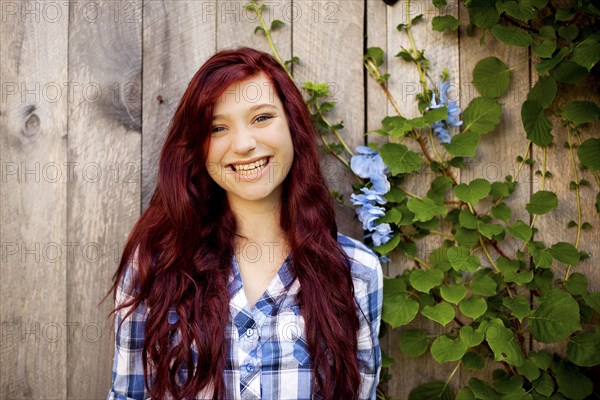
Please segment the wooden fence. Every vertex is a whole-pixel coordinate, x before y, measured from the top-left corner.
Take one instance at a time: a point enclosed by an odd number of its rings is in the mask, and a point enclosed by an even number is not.
[[[253,33],[257,17],[242,7],[247,1],[154,0],[88,1],[1,1],[0,50],[1,101],[0,106],[0,214],[1,270],[0,399],[105,399],[110,385],[114,343],[113,320],[107,317],[112,302],[98,303],[109,287],[127,235],[148,202],[155,183],[158,154],[175,107],[197,68],[217,50],[245,45],[269,51],[265,37]],[[351,147],[382,139],[363,133],[379,127],[382,118],[394,112],[379,87],[365,73],[361,59],[366,47],[379,46],[386,52],[385,68],[391,75],[389,88],[406,114],[415,116],[419,81],[415,69],[393,56],[409,44],[405,35],[395,30],[398,24],[421,13],[425,20],[413,28],[417,47],[426,49],[435,77],[445,68],[449,70],[454,92],[462,106],[477,94],[470,82],[473,65],[484,56],[495,55],[513,68],[510,90],[500,99],[505,108],[500,128],[483,139],[478,156],[460,178],[464,182],[480,176],[497,181],[516,171],[515,156],[525,153],[526,141],[520,119],[520,105],[536,78],[526,48],[508,48],[487,36],[487,46],[479,46],[479,35],[468,37],[463,26],[458,33],[434,33],[429,26],[434,15],[451,14],[465,21],[467,15],[456,0],[440,12],[428,1],[399,2],[390,7],[381,0],[269,0],[265,18],[282,20],[287,24],[272,35],[285,60],[297,55],[302,61],[293,71],[298,83],[307,80],[329,82],[333,100],[340,102],[330,119],[344,122],[343,136]],[[557,192],[562,211],[538,218],[539,238],[544,241],[573,240],[575,231],[565,229],[568,221],[576,217],[574,194],[567,189],[570,179],[568,153],[550,150],[548,164],[555,177],[547,182],[549,189]],[[383,349],[399,361],[386,371],[393,376],[386,389],[397,399],[406,399],[411,388],[431,378],[447,379],[451,371],[424,356],[412,360],[400,356],[397,331],[382,338]],[[520,174],[520,189],[510,202],[517,217],[527,219],[524,204],[539,184],[532,167]],[[333,158],[323,155],[322,166],[331,188],[348,195],[351,175]],[[360,239],[363,234],[350,206],[337,208],[340,231]],[[590,277],[592,289],[599,290],[597,259],[591,259],[578,268]],[[584,219],[598,225],[590,190],[584,199]],[[412,264],[396,258],[384,271],[391,277]],[[597,255],[600,244],[584,233],[580,247]],[[424,193],[427,189],[423,182],[409,182],[415,192]],[[467,381],[459,372],[451,382],[453,388]],[[556,143],[563,143],[566,133],[555,131]],[[580,97],[592,96],[592,88],[581,88]],[[435,331],[434,325],[418,320],[419,325]],[[539,152],[534,150],[533,159],[540,160]]]

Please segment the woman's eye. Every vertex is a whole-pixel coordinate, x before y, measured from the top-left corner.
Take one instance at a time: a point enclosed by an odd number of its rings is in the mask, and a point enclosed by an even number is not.
[[[217,127],[212,127],[211,130],[212,133],[216,133],[223,132],[221,131],[225,129],[225,128],[221,126],[215,126]]]
[[[260,115],[254,120],[257,122],[263,122],[269,119],[273,118],[273,116],[269,114],[262,114],[264,115]]]

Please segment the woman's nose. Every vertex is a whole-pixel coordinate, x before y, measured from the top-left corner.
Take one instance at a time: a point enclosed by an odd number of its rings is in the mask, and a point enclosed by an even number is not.
[[[256,147],[256,139],[254,133],[251,129],[246,127],[237,129],[233,138],[232,148],[235,153],[245,154],[255,149]]]

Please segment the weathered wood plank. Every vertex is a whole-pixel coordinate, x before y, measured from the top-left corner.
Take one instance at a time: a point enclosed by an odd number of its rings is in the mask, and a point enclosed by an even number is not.
[[[61,2],[1,2],[2,22],[0,26],[0,79],[2,90],[0,105],[0,176],[0,241],[2,245],[0,268],[0,320],[1,326],[0,351],[1,357],[0,396],[7,399],[36,398],[66,398],[67,392],[66,288],[67,258],[65,243],[67,239],[67,178],[65,170],[67,159],[67,111],[68,87],[67,64],[68,8]]]
[[[68,260],[67,303],[68,318],[75,333],[68,344],[68,399],[104,398],[110,386],[114,340],[113,318],[106,318],[113,306],[111,296],[98,308],[97,304],[109,288],[128,234],[140,213],[140,177],[141,139],[142,1],[124,1],[100,3],[89,1],[71,4],[72,21],[69,31],[69,79],[77,88],[69,105],[69,161],[74,167],[73,181],[68,185],[68,241],[73,244],[73,256]]]
[[[428,88],[439,88],[439,76],[444,68],[448,69],[452,86],[448,97],[456,96],[458,81],[458,70],[459,64],[457,35],[453,33],[439,33],[431,30],[431,20],[435,15],[450,14],[457,16],[456,2],[452,1],[441,11],[436,9],[430,1],[400,1],[392,7],[388,7],[388,71],[391,75],[389,83],[390,90],[403,115],[410,118],[418,116],[417,100],[416,95],[422,90],[418,71],[415,65],[406,62],[395,56],[403,47],[408,49],[412,48],[408,35],[405,31],[399,32],[396,27],[401,23],[407,23],[418,15],[423,15],[423,19],[411,27],[412,34],[417,50],[425,49],[425,55],[430,61],[431,69],[426,83]],[[444,330],[438,324],[423,318],[418,318],[410,324],[389,334],[389,353],[398,361],[388,370],[393,377],[389,384],[389,394],[397,398],[407,398],[411,390],[420,384],[435,379],[445,379],[449,376],[454,365],[440,365],[427,354],[415,359],[403,356],[399,348],[400,333],[404,330],[418,328],[426,331],[433,337]],[[414,194],[425,195],[434,176],[427,173],[428,167],[424,164],[421,175],[409,177],[405,184],[405,188]],[[394,256],[389,269],[390,276],[395,276],[407,268],[414,268],[414,263],[403,256]],[[417,245],[420,259],[427,259],[429,253],[442,242],[439,238],[431,237],[424,241],[419,241]],[[402,142],[412,150],[422,154],[419,144],[413,140],[406,140]],[[441,155],[442,148],[435,138],[436,146]],[[390,115],[395,115],[395,110],[389,106]],[[429,154],[433,157],[434,153],[428,143]]]
[[[508,90],[499,100],[503,108],[502,118],[499,126],[492,132],[482,137],[477,153],[477,157],[468,162],[468,167],[461,171],[460,182],[468,182],[477,178],[484,178],[491,182],[504,180],[505,175],[515,176],[518,166],[516,159],[518,154],[524,155],[527,145],[527,139],[520,118],[520,109],[530,87],[528,68],[528,53],[526,49],[509,47],[498,41],[488,33],[486,37],[486,45],[480,46],[479,42],[482,32],[478,29],[473,37],[466,34],[469,18],[467,9],[461,3],[460,12],[461,25],[460,32],[460,103],[464,109],[472,99],[480,95],[472,83],[472,71],[478,61],[489,56],[496,56],[512,69],[511,80]],[[529,217],[524,207],[529,197],[531,177],[530,169],[525,165],[517,180],[519,184],[516,191],[506,202],[513,209],[512,222],[520,219],[529,224]],[[475,376],[481,379],[490,380],[493,369],[499,368],[500,364],[491,362],[481,371],[477,372],[461,370],[461,384],[466,385],[470,376]],[[516,240],[507,239],[501,246],[507,254],[512,254],[523,243]],[[476,207],[476,211],[485,211],[489,209],[489,204]],[[484,254],[480,252],[482,263],[489,266]],[[491,256],[495,259],[500,256],[490,247]]]
[[[171,120],[182,95],[191,79],[201,65],[216,51],[216,28],[217,2],[186,0],[173,2],[160,0],[144,2],[143,74],[143,101],[142,188],[142,209],[146,208],[155,188],[159,154]]]
[[[364,86],[362,78],[363,74],[363,46],[364,4],[360,1],[338,1],[324,2],[308,0],[294,3],[293,52],[302,62],[294,67],[294,76],[299,85],[308,80],[315,82],[327,82],[330,90],[329,100],[340,103],[327,117],[332,124],[342,121],[344,126],[340,134],[352,151],[356,146],[364,144],[365,121]],[[350,236],[361,239],[363,234],[361,227],[355,216],[355,212],[348,198],[351,191],[351,184],[356,181],[351,172],[332,156],[322,153],[321,160],[321,167],[329,188],[343,195],[346,205],[336,204],[336,212],[339,231]],[[326,140],[333,142],[333,135]]]

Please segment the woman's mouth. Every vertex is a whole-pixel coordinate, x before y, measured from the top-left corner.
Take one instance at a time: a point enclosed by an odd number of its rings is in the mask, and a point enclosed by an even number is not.
[[[233,171],[242,176],[248,176],[253,175],[263,170],[269,163],[271,157],[266,157],[251,163],[245,164],[230,164],[229,168],[230,167]]]

